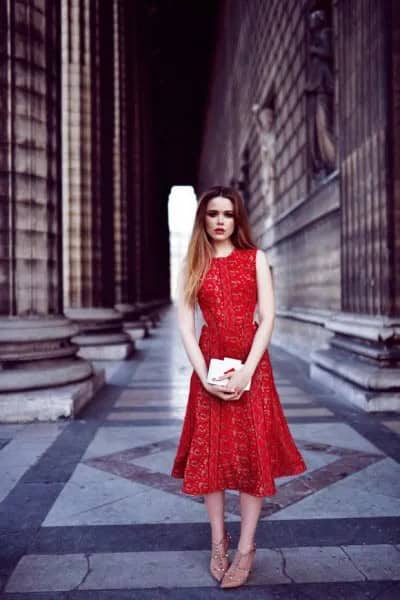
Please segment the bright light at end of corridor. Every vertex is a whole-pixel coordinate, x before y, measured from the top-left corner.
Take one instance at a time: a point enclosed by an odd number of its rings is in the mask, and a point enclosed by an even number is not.
[[[177,277],[181,262],[186,253],[193,225],[194,218],[197,206],[197,201],[193,186],[173,186],[169,195],[168,212],[168,218],[170,237],[170,270],[171,276],[170,281],[171,297],[174,302],[176,299],[176,289]]]
[[[197,204],[197,200],[192,186],[173,186],[169,197],[168,212],[170,233],[174,232],[185,233],[183,234],[190,233],[192,227]]]

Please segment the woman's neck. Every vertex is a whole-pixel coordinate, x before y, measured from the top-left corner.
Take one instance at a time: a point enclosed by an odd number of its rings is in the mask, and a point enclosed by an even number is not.
[[[223,257],[228,255],[234,250],[235,246],[231,243],[225,243],[221,244],[213,244],[214,254],[215,257]]]

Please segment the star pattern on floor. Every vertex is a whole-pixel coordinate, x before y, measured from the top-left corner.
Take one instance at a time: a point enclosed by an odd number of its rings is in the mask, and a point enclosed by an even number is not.
[[[300,450],[318,452],[335,456],[336,459],[323,466],[293,477],[290,480],[277,485],[277,493],[273,496],[265,498],[260,518],[276,513],[329,486],[351,475],[384,458],[382,454],[368,452],[346,448],[330,444],[311,442],[304,440],[296,440],[296,444]],[[174,437],[101,456],[81,461],[86,465],[124,478],[133,482],[137,483],[172,494],[187,498],[192,502],[203,503],[203,497],[185,494],[181,491],[182,480],[176,479],[167,474],[136,464],[135,460],[162,452],[177,449],[178,438]],[[225,509],[229,514],[240,516],[240,509],[237,495],[226,489],[225,502]]]

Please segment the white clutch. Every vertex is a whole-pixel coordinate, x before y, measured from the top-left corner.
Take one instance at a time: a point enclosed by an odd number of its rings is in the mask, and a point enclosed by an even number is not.
[[[225,379],[220,381],[216,381],[213,379],[225,374],[228,370],[233,369],[238,371],[243,367],[243,363],[238,359],[224,357],[224,359],[218,359],[212,358],[210,361],[208,373],[207,377],[207,381],[212,384],[221,386],[225,386],[229,383],[229,379]],[[251,383],[251,378],[244,390],[249,392]]]

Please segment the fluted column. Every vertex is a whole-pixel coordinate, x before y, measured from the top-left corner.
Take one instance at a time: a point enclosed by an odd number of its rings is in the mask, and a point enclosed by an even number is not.
[[[94,305],[101,295],[102,279],[95,276],[100,267],[101,248],[97,214],[102,207],[93,207],[92,169],[93,171],[92,109],[93,95],[96,91],[91,89],[91,61],[90,0],[74,0],[70,2],[62,2],[62,97],[63,199],[63,256],[64,278],[64,306]]]
[[[128,138],[128,145],[130,152],[128,187],[130,196],[133,200],[129,205],[129,219],[128,223],[130,244],[128,268],[129,280],[129,294],[139,306],[143,301],[143,286],[142,282],[143,272],[142,266],[144,249],[143,242],[144,164],[145,113],[146,109],[145,88],[143,78],[143,65],[146,58],[143,48],[143,25],[144,21],[140,3],[126,3],[127,20],[130,24],[130,35],[127,44],[128,71],[129,75],[127,92],[130,111]]]
[[[0,282],[0,420],[11,421],[54,418],[73,414],[76,407],[73,397],[80,394],[82,403],[88,400],[91,392],[90,384],[93,371],[91,365],[75,356],[77,349],[69,340],[78,328],[62,316],[61,246],[60,108],[59,48],[60,16],[59,3],[43,0],[32,1],[0,2],[0,117]]]
[[[113,0],[113,86],[114,92],[113,115],[114,119],[113,128],[113,186],[114,208],[113,220],[114,228],[114,267],[115,289],[115,308],[122,316],[124,323],[124,329],[133,341],[142,338],[148,331],[139,320],[141,309],[135,302],[134,286],[129,286],[129,263],[134,261],[134,248],[131,222],[134,215],[132,208],[137,199],[132,192],[128,162],[132,160],[129,141],[129,132],[135,135],[134,124],[128,123],[135,109],[128,103],[130,99],[127,93],[136,94],[136,89],[128,86],[132,81],[132,74],[128,69],[128,38],[131,33],[127,27],[129,20],[126,2],[119,0]],[[137,53],[132,53],[131,61],[137,62]]]
[[[338,39],[339,141],[339,159],[341,186],[341,233],[342,311],[324,325],[334,333],[329,349],[314,352],[311,372],[317,378],[343,392],[352,401],[370,411],[400,409],[400,384],[398,328],[400,324],[399,295],[396,290],[399,252],[395,245],[394,225],[398,220],[400,209],[399,187],[395,185],[396,171],[393,167],[398,161],[399,110],[397,73],[400,60],[400,20],[395,2],[378,3],[355,0],[351,3],[341,0],[334,4],[339,21],[337,25]],[[355,56],[363,57],[361,63],[354,61]]]
[[[114,232],[115,214],[121,219],[121,174],[116,168],[116,159],[112,160],[112,152],[119,149],[113,138],[115,130],[112,113],[114,85],[111,75],[115,66],[109,59],[114,47],[113,40],[114,30],[111,6],[95,0],[62,0],[62,67],[63,81],[62,90],[63,112],[63,218],[64,236],[63,255],[65,284],[64,289],[65,314],[79,324],[80,334],[73,339],[80,347],[79,355],[92,359],[99,358],[120,359],[129,356],[133,348],[130,338],[123,332],[121,315],[114,309],[114,291],[116,271],[113,264],[114,248],[114,239],[120,240],[120,230]],[[120,267],[119,259],[116,264]]]
[[[153,42],[150,31],[146,30],[146,22],[148,27],[149,16],[146,12],[146,4],[136,3],[136,19],[130,19],[137,25],[132,27],[136,59],[134,67],[133,102],[136,127],[134,133],[135,161],[134,165],[135,173],[135,264],[134,277],[136,289],[137,304],[146,310],[153,311],[155,306],[161,306],[168,302],[167,298],[162,297],[169,287],[168,252],[168,228],[162,225],[168,221],[167,205],[170,188],[163,184],[162,170],[165,158],[161,152],[162,145],[158,136],[159,132],[156,119],[157,111],[152,112],[152,96],[157,88],[151,78],[153,67],[152,62]]]
[[[114,216],[114,262],[115,284],[115,298],[117,306],[125,306],[129,303],[128,285],[127,287],[128,273],[127,267],[128,259],[128,232],[127,211],[128,200],[127,195],[127,124],[126,87],[127,82],[126,63],[126,41],[124,4],[118,0],[113,0],[114,67],[113,75],[114,81],[114,120],[113,143],[113,174]]]

